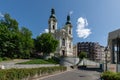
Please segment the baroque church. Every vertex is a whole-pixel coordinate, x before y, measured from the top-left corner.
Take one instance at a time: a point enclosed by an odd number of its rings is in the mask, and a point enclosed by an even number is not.
[[[51,33],[54,37],[54,38],[58,40],[59,41],[59,45],[56,50],[55,53],[55,55],[62,56],[73,56],[73,41],[72,43],[73,39],[72,30],[72,25],[70,19],[70,15],[67,15],[67,20],[64,26],[60,29],[58,29],[57,23],[57,19],[55,13],[55,11],[52,7],[51,12],[51,14],[49,18],[48,23],[49,27],[48,25],[49,33]]]

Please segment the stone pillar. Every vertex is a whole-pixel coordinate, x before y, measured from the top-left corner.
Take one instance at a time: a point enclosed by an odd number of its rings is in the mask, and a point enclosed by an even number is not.
[[[120,42],[119,38],[116,39],[117,49],[117,63],[120,63],[120,44],[119,40]]]
[[[120,41],[119,43],[120,39],[118,39],[118,56],[117,54],[118,58],[118,63],[120,63]]]
[[[112,40],[112,52],[111,57],[112,59],[112,63],[115,63],[115,42],[116,41]]]

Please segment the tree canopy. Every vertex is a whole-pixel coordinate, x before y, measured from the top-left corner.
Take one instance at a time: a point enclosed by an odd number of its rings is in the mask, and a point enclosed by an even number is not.
[[[54,37],[49,33],[43,33],[42,35],[38,36],[37,35],[36,42],[36,48],[38,52],[43,52],[45,54],[50,54],[50,53],[55,51],[59,43],[58,40],[54,39]]]
[[[47,33],[43,33],[43,34],[39,36],[38,35],[36,39],[32,39],[32,32],[28,29],[25,27],[19,27],[19,23],[8,14],[6,14],[3,16],[5,17],[0,20],[0,59],[1,57],[4,58],[2,57],[13,58],[29,58],[34,55],[34,51],[36,50],[38,52],[43,52],[45,54],[49,54],[55,51],[59,43],[58,40],[55,39],[52,35],[53,34]]]
[[[83,59],[87,57],[87,56],[86,52],[81,51],[78,55],[79,59],[79,61],[76,65],[78,66],[81,61],[83,60],[83,65],[85,65],[84,60]]]
[[[0,20],[0,57],[4,57],[15,58],[29,58],[30,56],[31,51],[34,46],[33,41],[31,35],[32,37],[32,32],[28,29],[24,27],[23,26],[20,30],[18,24],[18,23],[15,19],[11,18],[9,14],[5,14],[3,19]]]
[[[81,59],[83,59],[87,57],[87,56],[86,52],[81,51],[83,52],[79,53],[78,57]]]

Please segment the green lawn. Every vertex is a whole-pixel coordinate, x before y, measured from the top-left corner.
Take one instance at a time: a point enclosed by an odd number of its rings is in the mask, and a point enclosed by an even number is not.
[[[0,62],[4,61],[8,61],[13,59],[11,59],[6,57],[1,58],[0,56]]]
[[[34,59],[26,62],[18,63],[16,64],[57,64],[60,63],[52,59],[45,60],[43,59]]]

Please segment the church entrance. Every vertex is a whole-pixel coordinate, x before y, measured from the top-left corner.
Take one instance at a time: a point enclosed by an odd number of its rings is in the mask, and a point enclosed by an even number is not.
[[[62,55],[65,56],[65,50],[62,50]]]

